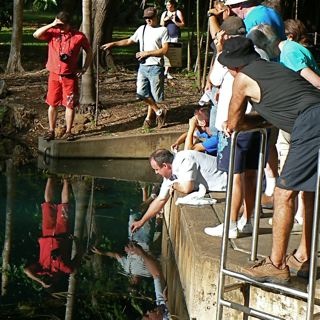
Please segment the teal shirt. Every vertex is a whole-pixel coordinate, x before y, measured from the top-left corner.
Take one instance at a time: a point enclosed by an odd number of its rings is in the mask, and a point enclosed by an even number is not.
[[[307,48],[300,44],[294,41],[286,40],[283,45],[280,56],[280,63],[281,63],[288,68],[296,72],[299,72],[305,68],[309,68],[319,75],[320,75],[320,70],[311,52]]]

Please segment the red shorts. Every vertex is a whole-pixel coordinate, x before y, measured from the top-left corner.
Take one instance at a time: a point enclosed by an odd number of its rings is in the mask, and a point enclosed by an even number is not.
[[[58,205],[47,202],[41,204],[42,210],[42,236],[53,236],[61,234],[70,233],[69,220],[68,214],[69,204],[58,204]]]
[[[79,102],[78,77],[74,75],[65,76],[61,76],[57,74],[50,72],[48,80],[48,90],[46,100],[47,104],[53,107],[57,107],[61,105],[72,109],[78,106]]]

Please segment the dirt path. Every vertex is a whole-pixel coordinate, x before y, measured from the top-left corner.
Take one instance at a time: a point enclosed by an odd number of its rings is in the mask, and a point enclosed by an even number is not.
[[[79,111],[76,116],[74,126],[74,132],[80,136],[107,135],[119,135],[146,134],[152,132],[159,132],[183,130],[187,129],[188,119],[193,115],[193,111],[196,106],[199,99],[200,95],[195,87],[195,80],[181,74],[176,74],[174,80],[167,81],[165,85],[165,104],[168,109],[167,125],[160,129],[155,128],[150,130],[144,130],[141,128],[147,109],[144,103],[136,99],[135,90],[136,73],[132,71],[123,70],[116,73],[102,73],[99,78],[99,108],[97,125],[95,125],[95,106],[89,106],[84,110]],[[34,114],[33,122],[18,133],[19,138],[24,140],[34,152],[36,152],[38,143],[38,137],[44,134],[48,128],[47,113],[47,108],[44,100],[46,92],[47,78],[47,72],[44,70],[13,76],[3,75],[1,78],[5,80],[10,94],[4,99],[0,100],[4,104],[16,107],[23,106],[29,111]],[[58,135],[62,132],[64,125],[64,109],[60,108],[58,116]]]

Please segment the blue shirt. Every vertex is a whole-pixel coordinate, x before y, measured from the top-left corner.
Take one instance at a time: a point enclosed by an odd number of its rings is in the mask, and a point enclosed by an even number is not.
[[[280,56],[280,63],[281,63],[288,68],[296,72],[299,72],[305,68],[309,68],[319,75],[320,75],[320,69],[317,64],[311,52],[307,48],[300,44],[294,41],[287,40],[284,41]]]
[[[269,7],[264,6],[262,5],[258,5],[252,9],[244,19],[244,23],[246,27],[247,32],[249,32],[253,27],[258,25],[261,24],[267,24],[272,26],[277,32],[277,33],[281,40],[285,40],[286,38],[285,34],[285,30],[283,21],[281,17],[277,12],[277,11]]]

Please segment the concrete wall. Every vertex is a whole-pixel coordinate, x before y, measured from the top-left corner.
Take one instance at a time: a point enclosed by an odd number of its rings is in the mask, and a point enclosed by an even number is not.
[[[89,159],[98,158],[148,158],[151,152],[159,148],[165,148],[170,149],[170,146],[175,142],[177,138],[183,132],[170,132],[166,133],[159,133],[135,135],[130,136],[108,137],[106,136],[90,138],[81,138],[77,140],[69,142],[62,140],[54,140],[47,142],[40,137],[38,141],[38,149],[40,153],[44,154],[48,157],[59,158],[91,158]]]
[[[176,194],[174,198],[169,200],[165,209],[165,222],[169,233],[163,237],[163,256],[167,255],[168,241],[172,249],[179,273],[175,275],[171,268],[164,263],[163,268],[167,277],[169,295],[175,295],[175,288],[170,288],[170,284],[180,280],[190,319],[207,320],[215,319],[216,313],[217,292],[219,277],[219,270],[221,243],[221,239],[205,235],[203,231],[204,227],[219,224],[215,210],[224,210],[224,201],[212,206],[193,207],[189,206],[175,206]],[[254,286],[250,286],[250,306],[271,314],[282,319],[305,319],[307,306],[305,302],[279,293],[260,289]],[[233,250],[231,246],[228,250],[228,268],[238,272],[242,266],[248,265],[248,253]],[[239,288],[224,294],[224,298],[244,305],[244,298]],[[243,314],[224,306],[222,319],[243,319]],[[295,278],[290,285],[306,290],[306,282]],[[235,283],[237,280],[226,277],[226,284]],[[319,307],[315,305],[315,312],[319,312]],[[271,243],[264,243],[269,247]],[[173,305],[173,309],[177,307]]]

